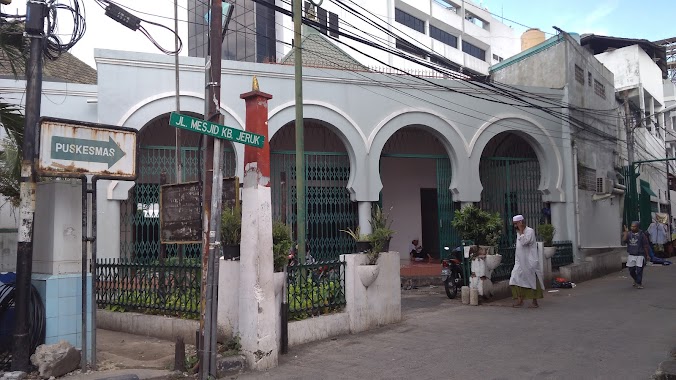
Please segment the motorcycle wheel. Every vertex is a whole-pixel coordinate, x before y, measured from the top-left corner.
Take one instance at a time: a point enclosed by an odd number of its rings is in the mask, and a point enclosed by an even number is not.
[[[450,299],[452,299],[456,298],[458,291],[457,287],[456,287],[454,279],[454,278],[459,275],[455,273],[450,276],[444,281],[444,285],[447,297]]]

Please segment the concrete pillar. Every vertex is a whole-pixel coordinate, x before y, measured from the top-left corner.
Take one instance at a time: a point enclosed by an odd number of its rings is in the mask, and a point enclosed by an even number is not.
[[[370,234],[372,231],[370,223],[372,207],[372,203],[368,201],[359,201],[358,204],[358,216],[360,232],[362,234]]]
[[[253,91],[240,95],[246,104],[246,130],[265,136],[265,147],[261,149],[249,146],[245,147],[245,160],[242,195],[242,223],[240,268],[239,315],[239,334],[241,338],[242,352],[246,358],[248,366],[255,370],[265,370],[278,366],[278,350],[276,328],[276,314],[273,273],[271,190],[269,186],[270,170],[269,138],[268,133],[268,101],[273,96],[259,91],[257,79],[254,78]]]

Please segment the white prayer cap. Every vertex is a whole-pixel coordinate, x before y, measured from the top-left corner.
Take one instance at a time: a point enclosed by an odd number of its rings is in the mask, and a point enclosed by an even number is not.
[[[513,217],[513,222],[517,222],[525,220],[524,219],[523,215],[517,215]]]

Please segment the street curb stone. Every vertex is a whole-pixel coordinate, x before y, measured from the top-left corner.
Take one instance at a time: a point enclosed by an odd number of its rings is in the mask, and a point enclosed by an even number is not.
[[[246,366],[245,367],[246,360],[244,356],[238,355],[236,356],[223,357],[217,359],[217,377],[220,378],[239,374],[243,372]]]

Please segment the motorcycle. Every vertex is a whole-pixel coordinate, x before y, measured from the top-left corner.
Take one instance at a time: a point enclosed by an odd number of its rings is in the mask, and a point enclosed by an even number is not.
[[[449,299],[453,299],[457,296],[458,290],[464,285],[461,265],[462,251],[462,247],[458,247],[453,250],[449,259],[442,260],[442,271],[441,273],[446,293]],[[444,247],[445,251],[449,251],[450,247]]]

